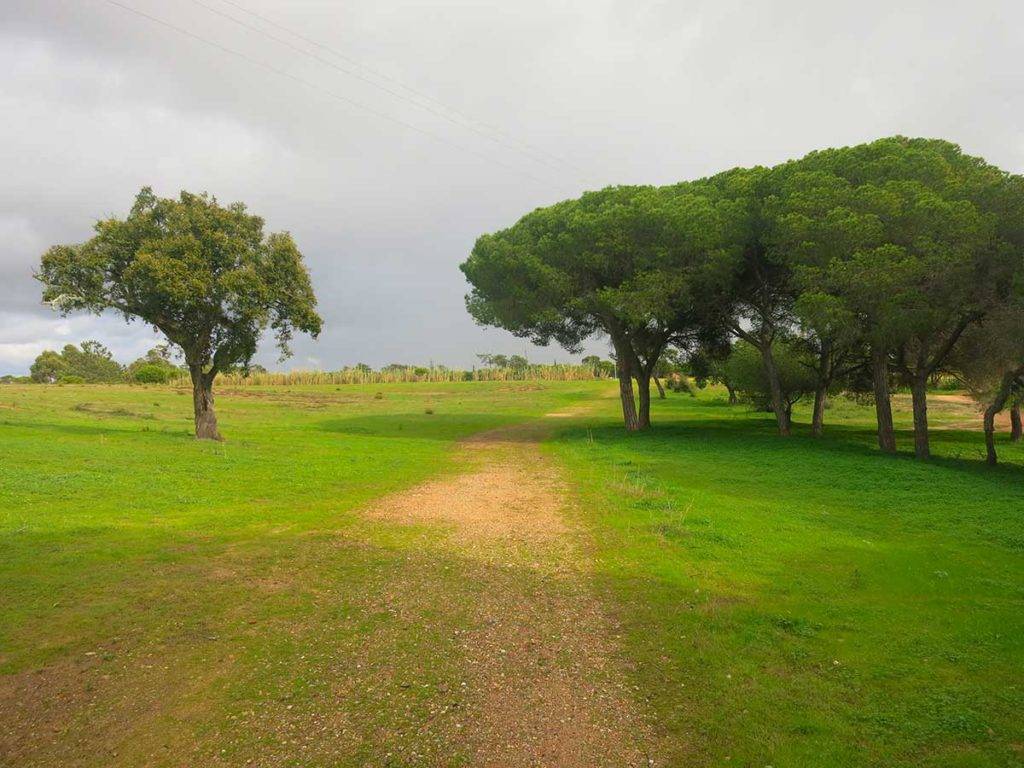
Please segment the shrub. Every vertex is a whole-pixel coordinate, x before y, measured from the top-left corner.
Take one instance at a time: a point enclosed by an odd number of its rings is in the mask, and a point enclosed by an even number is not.
[[[739,391],[742,399],[757,409],[767,412],[771,411],[771,397],[769,381],[764,369],[760,353],[751,345],[743,341],[736,343],[724,366],[726,375],[732,387]],[[785,407],[789,410],[804,395],[814,391],[815,382],[812,369],[804,363],[794,345],[778,342],[772,348],[779,375]]]
[[[159,384],[166,383],[173,376],[178,373],[175,369],[155,364],[144,364],[134,369],[131,376],[136,383]]]

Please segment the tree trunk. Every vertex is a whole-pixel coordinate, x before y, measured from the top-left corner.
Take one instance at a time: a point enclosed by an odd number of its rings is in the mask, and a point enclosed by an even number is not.
[[[661,382],[657,376],[653,376],[653,380],[656,386],[659,393],[659,399],[665,399],[666,397],[665,390]]]
[[[987,455],[986,460],[988,465],[995,466],[998,460],[994,439],[994,420],[1001,407],[993,403],[984,411],[984,431]]]
[[[779,374],[770,343],[763,343],[759,345],[765,373],[769,381],[772,409],[777,419],[779,434],[783,436],[789,436],[791,423],[789,412],[785,403]]]
[[[650,374],[640,371],[636,374],[639,396],[639,415],[638,417],[639,429],[643,430],[650,428],[650,388],[651,378]]]
[[[881,450],[890,453],[896,453],[896,446],[888,380],[888,352],[872,347],[872,372],[877,424],[878,443]]]
[[[998,391],[984,413],[984,428],[987,456],[987,463],[991,466],[995,466],[998,460],[994,442],[995,430],[995,417],[1004,407],[1011,394],[1014,383],[1020,371],[1015,371],[1005,374]]]
[[[922,460],[930,459],[930,452],[928,428],[927,403],[927,388],[928,380],[927,376],[918,375],[913,378],[911,385],[912,393],[914,428],[915,458]]]
[[[1010,412],[1011,426],[1011,441],[1016,443],[1022,441],[1022,433],[1024,433],[1024,428],[1022,428],[1022,424],[1021,409],[1020,405],[1013,405]]]
[[[738,402],[738,397],[735,389],[728,384],[725,384],[728,392],[728,401],[729,405],[736,405]]]
[[[631,373],[625,362],[621,357],[616,364],[616,368],[620,389],[620,397],[623,413],[625,427],[628,432],[640,430],[640,422],[636,410]]]
[[[820,438],[823,434],[823,425],[827,394],[827,386],[818,386],[815,391],[812,419],[812,436]]]
[[[832,357],[833,343],[829,340],[823,340],[818,356],[816,375],[816,385],[814,395],[814,401],[812,417],[812,437],[819,437],[823,436],[824,414],[827,398],[827,394],[834,375],[834,363]]]
[[[212,386],[215,375],[213,372],[205,373],[200,365],[190,365],[190,374],[193,386],[194,417],[195,423],[195,435],[197,439],[222,440],[217,425],[212,392]]]

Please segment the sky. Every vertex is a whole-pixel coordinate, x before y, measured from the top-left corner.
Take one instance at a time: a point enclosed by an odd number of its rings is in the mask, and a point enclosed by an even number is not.
[[[242,201],[266,219],[268,231],[290,230],[309,265],[325,326],[319,340],[296,339],[294,358],[281,364],[269,340],[256,359],[269,367],[334,369],[359,362],[472,365],[478,352],[524,353],[537,362],[572,359],[559,347],[535,348],[503,331],[477,327],[464,309],[467,287],[458,268],[480,234],[504,228],[532,209],[612,184],[667,184],[742,165],[773,164],[816,150],[897,134],[945,138],[1013,173],[1024,170],[1024,3],[999,0],[911,2],[542,0],[2,0],[0,9],[0,373],[25,373],[39,351],[96,338],[127,362],[162,340],[151,328],[113,316],[59,315],[40,303],[40,286],[31,275],[46,247],[86,240],[97,218],[126,214],[138,189],[150,185],[161,197],[206,190],[225,203]],[[607,353],[606,342],[594,338],[587,351]]]

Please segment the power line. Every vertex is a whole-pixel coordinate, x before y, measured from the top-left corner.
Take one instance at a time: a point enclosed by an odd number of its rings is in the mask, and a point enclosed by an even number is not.
[[[197,41],[243,60],[252,65],[293,81],[329,97],[360,109],[370,114],[426,136],[436,141],[541,183],[558,188],[553,182],[496,159],[410,123],[304,79],[284,70],[202,36],[189,30],[135,8],[114,0],[104,0],[109,4],[139,16]]]
[[[524,151],[539,162],[546,162],[534,155],[540,154],[586,177],[587,171],[541,147],[526,142],[506,132],[499,127],[473,117],[385,73],[375,69],[340,51],[283,25],[232,0],[220,0],[221,2],[245,13],[308,44],[333,55],[434,105],[459,118],[455,120],[447,114],[441,116],[459,126],[478,133],[477,125],[500,136],[508,141],[498,143],[518,145],[520,151]],[[250,28],[255,29],[232,17],[215,10],[199,0],[192,0],[209,10]],[[397,96],[394,92],[363,76],[343,70],[349,74]],[[434,114],[439,114],[427,106],[410,101],[421,108],[426,109]],[[275,36],[271,38],[288,45]],[[486,136],[493,141],[500,141],[490,136]],[[307,55],[314,55],[306,51],[301,51]],[[263,34],[268,34],[261,30],[255,30]]]
[[[425,104],[420,103],[399,92],[380,84],[358,72],[348,69],[277,36],[211,6],[201,0],[192,0],[193,3],[248,30],[264,36],[288,48],[347,75],[366,83],[402,101],[443,119],[458,127],[465,129],[501,146],[523,154],[533,160],[561,173],[565,171],[529,149],[524,149],[508,141],[495,137],[492,133],[464,121],[454,119],[451,115]]]

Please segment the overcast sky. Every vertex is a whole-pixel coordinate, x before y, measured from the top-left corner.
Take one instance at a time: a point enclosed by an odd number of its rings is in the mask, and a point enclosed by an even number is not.
[[[849,144],[897,133],[947,138],[1011,171],[1024,172],[1024,2],[1015,1],[914,2],[541,0],[1,0],[0,16],[0,373],[23,373],[40,350],[95,337],[129,361],[159,340],[151,330],[110,317],[59,317],[41,304],[32,270],[49,244],[86,240],[97,217],[126,213],[138,188],[149,184],[161,195],[208,190],[223,202],[244,201],[275,230],[290,229],[310,265],[326,328],[318,341],[299,340],[288,367],[337,367],[353,363],[428,362],[470,365],[478,352],[524,352],[528,345],[503,331],[478,329],[464,310],[465,284],[458,269],[479,234],[507,226],[529,210],[612,183],[670,183],[738,165],[772,164],[820,147]],[[534,360],[569,359],[564,350],[527,350]],[[277,365],[268,344],[259,360]],[[117,5],[161,19],[174,29]]]

